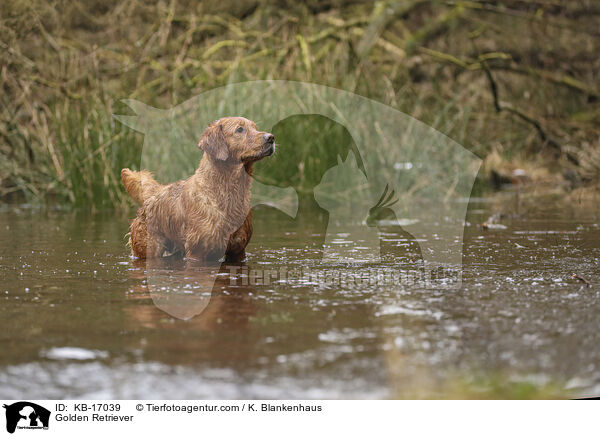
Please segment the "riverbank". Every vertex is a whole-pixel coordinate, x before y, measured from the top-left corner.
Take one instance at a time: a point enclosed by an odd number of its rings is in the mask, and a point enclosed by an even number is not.
[[[252,80],[277,79],[313,82],[353,92],[401,110],[445,134],[485,160],[479,183],[496,187],[524,175],[536,183],[561,187],[567,195],[580,188],[593,193],[600,182],[599,62],[600,38],[597,28],[598,8],[566,1],[548,2],[447,2],[424,1],[364,3],[344,0],[335,2],[315,0],[303,5],[281,1],[203,2],[171,1],[145,2],[121,0],[108,7],[102,2],[9,1],[0,5],[0,32],[3,96],[0,102],[0,197],[2,201],[54,202],[98,209],[128,207],[130,203],[119,182],[121,167],[139,168],[143,136],[117,123],[112,114],[132,114],[120,100],[129,97],[166,110],[200,93],[230,83]],[[280,162],[292,172],[298,161]],[[335,159],[324,148],[322,160]]]

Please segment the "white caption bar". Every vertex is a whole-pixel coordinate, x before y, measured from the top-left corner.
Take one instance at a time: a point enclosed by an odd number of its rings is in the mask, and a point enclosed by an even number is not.
[[[301,401],[294,400],[284,401],[241,400],[237,401],[172,401],[168,400],[110,401],[94,401],[0,400],[5,407],[0,420],[0,434],[13,433],[20,436],[40,434],[31,430],[45,429],[42,435],[104,435],[112,433],[141,432],[146,436],[155,435],[194,433],[225,434],[295,435],[320,434],[378,435],[391,434],[417,434],[504,435],[516,432],[520,434],[582,434],[597,430],[597,403],[590,401]]]

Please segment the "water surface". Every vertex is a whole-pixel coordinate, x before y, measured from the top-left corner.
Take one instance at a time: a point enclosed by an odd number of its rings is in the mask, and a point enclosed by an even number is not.
[[[284,282],[276,271],[337,271],[359,276],[377,267],[419,271],[421,259],[418,237],[391,225],[380,226],[382,263],[323,264],[321,251],[328,216],[319,210],[308,211],[293,220],[274,209],[259,206],[255,211],[255,232],[244,265],[202,267],[174,259],[148,263],[132,261],[125,245],[129,214],[43,211],[22,207],[6,207],[0,211],[0,397],[10,399],[35,398],[172,398],[384,398],[411,397],[444,398],[462,396],[453,385],[499,378],[505,383],[525,381],[536,386],[552,385],[565,396],[600,395],[600,233],[597,208],[573,206],[551,200],[534,201],[518,216],[509,215],[496,221],[503,225],[484,230],[480,224],[507,208],[502,201],[471,200],[465,231],[462,288],[448,289],[354,281],[340,285],[301,275]],[[184,321],[158,308],[152,297],[168,297],[178,311],[190,306],[190,295],[206,302],[198,315]],[[573,277],[574,272],[588,279],[592,287]],[[258,280],[250,280],[253,270],[261,272]],[[265,280],[264,270],[274,272]]]

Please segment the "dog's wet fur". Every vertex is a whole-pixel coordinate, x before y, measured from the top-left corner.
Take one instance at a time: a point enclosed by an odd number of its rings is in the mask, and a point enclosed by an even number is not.
[[[252,217],[250,199],[253,163],[274,153],[275,147],[273,134],[259,131],[253,121],[240,117],[228,117],[212,122],[204,132],[197,146],[205,152],[196,171],[190,178],[161,186],[148,171],[135,171],[125,168],[121,171],[121,178],[127,192],[141,205],[130,227],[130,243],[132,255],[140,259],[161,257],[166,253],[183,252],[186,258],[202,261],[219,260],[224,254],[227,261],[240,262],[245,256],[245,249],[252,235]]]

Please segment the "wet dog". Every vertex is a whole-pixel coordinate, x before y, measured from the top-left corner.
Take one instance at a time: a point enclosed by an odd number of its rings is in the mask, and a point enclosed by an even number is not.
[[[253,163],[274,153],[275,149],[274,135],[259,131],[253,121],[240,117],[221,118],[210,124],[203,134],[197,146],[205,152],[194,175],[185,180],[175,182],[168,185],[160,185],[147,170],[138,172],[126,168],[121,171],[121,178],[127,192],[141,205],[130,227],[130,243],[133,256],[141,259],[159,257],[168,252],[183,252],[186,257],[202,261],[218,260],[225,255],[226,260],[235,262],[243,259],[252,234],[252,219],[250,197]]]

